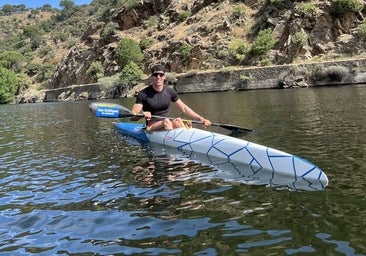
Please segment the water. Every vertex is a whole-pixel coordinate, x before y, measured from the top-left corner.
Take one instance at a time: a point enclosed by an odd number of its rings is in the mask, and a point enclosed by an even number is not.
[[[96,118],[88,110],[88,102],[51,103],[22,105],[1,105],[0,111],[0,255],[249,255],[366,255],[366,202],[364,198],[366,181],[365,169],[366,133],[366,86],[288,90],[272,90],[181,95],[182,99],[198,112],[216,122],[234,124],[255,129],[255,133],[244,136],[248,140],[301,156],[318,165],[328,176],[330,182],[324,191],[305,191],[245,184],[219,179],[201,179],[202,175],[213,171],[212,167],[191,161],[184,161],[169,155],[156,156],[147,149],[116,134],[109,119]],[[133,98],[114,101],[129,108],[133,103]],[[225,133],[221,128],[209,128]]]

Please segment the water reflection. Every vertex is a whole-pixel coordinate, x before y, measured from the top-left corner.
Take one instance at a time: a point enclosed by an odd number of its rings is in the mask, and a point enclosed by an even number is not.
[[[101,254],[120,254],[129,255],[142,253],[155,255],[162,254],[189,254],[194,252],[198,254],[209,252],[216,254],[236,251],[240,253],[247,252],[251,249],[270,245],[275,246],[291,239],[291,230],[261,230],[249,225],[242,224],[235,220],[224,222],[217,222],[207,217],[185,218],[169,220],[160,219],[152,216],[145,216],[143,212],[91,211],[79,212],[71,211],[66,213],[61,211],[35,211],[10,221],[4,221],[4,226],[18,233],[18,237],[6,238],[1,242],[9,244],[11,242],[13,248],[22,247],[29,253],[60,254],[79,254],[85,252],[93,252],[97,251]],[[241,237],[250,237],[255,240],[240,243],[236,246],[220,248],[216,243],[216,239],[228,239],[235,240]],[[188,242],[190,246],[183,247],[179,245],[184,242]],[[123,231],[115,227],[124,227]],[[11,250],[11,246],[3,249]],[[32,237],[28,241],[26,237]],[[208,237],[208,233],[213,234]]]

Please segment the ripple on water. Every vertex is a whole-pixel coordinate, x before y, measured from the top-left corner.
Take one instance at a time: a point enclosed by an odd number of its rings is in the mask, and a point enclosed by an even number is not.
[[[148,252],[153,254],[162,253],[182,253],[176,243],[184,239],[188,239],[199,236],[208,230],[221,229],[223,237],[234,239],[241,237],[250,237],[252,241],[239,244],[237,248],[237,252],[243,252],[252,247],[257,247],[282,243],[290,238],[290,230],[258,230],[249,225],[243,225],[234,220],[225,223],[213,222],[208,218],[182,219],[162,219],[151,216],[146,216],[143,212],[115,211],[48,211],[35,210],[21,216],[5,217],[1,216],[2,227],[0,229],[2,244],[0,251],[9,251],[15,252],[24,249],[29,252],[33,251],[44,252],[51,254],[63,252],[68,253],[78,253],[94,251],[101,253],[118,253],[125,252],[126,254]],[[213,245],[211,239],[206,239],[206,243]],[[171,242],[166,241],[168,236]],[[147,248],[144,244],[150,244]]]

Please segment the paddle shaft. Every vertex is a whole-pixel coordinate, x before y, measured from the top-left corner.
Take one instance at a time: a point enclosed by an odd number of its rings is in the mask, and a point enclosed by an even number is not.
[[[239,131],[248,132],[253,132],[254,130],[247,128],[236,126],[228,124],[212,123],[210,124],[213,126],[215,126],[230,130],[231,131],[234,133],[241,132]],[[163,119],[168,118],[169,120],[173,120],[176,118],[171,117],[159,116],[157,115],[153,115],[150,117],[155,118]],[[135,116],[140,117],[144,117],[144,115],[142,114],[133,114],[131,111],[129,115],[130,116],[123,115],[123,117],[131,117]],[[188,121],[195,124],[203,124],[202,122],[195,120],[186,120]]]
[[[128,109],[120,105],[112,103],[98,103],[94,102],[89,105],[90,110],[97,116],[99,117],[112,118],[121,118],[132,117],[136,116],[137,117],[144,117],[144,115],[142,114],[135,114],[133,113]],[[228,124],[212,123],[210,124],[213,126],[215,126],[230,130],[232,133],[245,132],[253,132],[254,130],[247,128],[237,126]],[[167,118],[171,120],[173,120],[176,118],[170,117],[161,116],[155,115],[150,116],[153,118],[163,119]],[[203,124],[202,122],[195,120],[188,120],[192,123],[199,124]]]

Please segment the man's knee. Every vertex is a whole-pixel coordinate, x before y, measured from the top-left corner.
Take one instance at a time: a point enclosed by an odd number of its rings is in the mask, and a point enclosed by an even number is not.
[[[167,118],[166,119],[165,118],[163,122],[164,124],[164,128],[165,130],[169,130],[173,129],[173,125],[171,121]]]
[[[182,119],[181,118],[177,118],[173,120],[173,128],[179,128],[184,127],[184,123]]]

